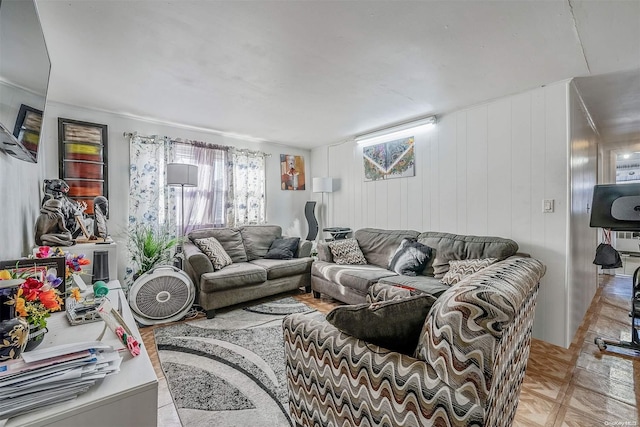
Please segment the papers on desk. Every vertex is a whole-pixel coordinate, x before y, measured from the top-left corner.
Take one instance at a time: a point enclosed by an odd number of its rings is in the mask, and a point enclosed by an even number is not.
[[[98,381],[109,375],[119,372],[122,356],[111,347],[100,342],[86,342],[64,345],[23,353],[23,358],[0,363],[0,420],[12,417],[53,404],[72,399],[85,392]]]

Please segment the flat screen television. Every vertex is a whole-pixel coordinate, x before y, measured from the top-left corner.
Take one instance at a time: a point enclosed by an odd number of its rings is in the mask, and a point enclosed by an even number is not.
[[[616,231],[640,231],[640,183],[626,183],[624,184],[616,184],[596,185],[594,188],[590,222],[590,227],[598,227],[610,229]]]
[[[35,2],[34,0],[0,0],[0,150],[18,159],[36,163],[41,136],[42,121],[46,100],[50,70],[50,62]]]

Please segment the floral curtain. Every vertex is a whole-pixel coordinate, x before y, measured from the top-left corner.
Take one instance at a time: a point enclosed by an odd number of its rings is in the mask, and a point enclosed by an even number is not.
[[[263,224],[266,220],[265,197],[265,154],[260,152],[255,152],[247,150],[235,150],[232,154],[231,168],[229,168],[232,174],[232,179],[229,191],[228,218],[229,225],[235,226],[249,224]]]
[[[139,226],[144,225],[166,228],[173,236],[177,236],[176,215],[176,206],[174,194],[166,184],[166,165],[173,156],[174,144],[170,141],[163,138],[158,139],[142,138],[134,134],[130,139],[130,178],[128,232]],[[137,268],[129,256],[125,274],[125,282],[132,283],[131,279]]]

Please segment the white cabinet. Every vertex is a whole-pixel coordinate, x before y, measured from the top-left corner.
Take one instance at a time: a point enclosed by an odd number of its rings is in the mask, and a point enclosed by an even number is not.
[[[121,426],[155,427],[157,423],[157,410],[158,380],[146,349],[143,345],[139,356],[133,357],[125,349],[121,352],[123,359],[119,373],[107,377],[73,400],[58,403],[8,420],[5,427],[28,426],[82,427]],[[48,323],[48,332],[39,348],[82,341],[94,341],[101,333],[105,323],[97,322],[74,326],[70,325],[64,312],[52,313]],[[110,291],[108,295],[114,307],[121,306],[123,319],[137,338],[141,339],[140,335],[119,282],[115,280],[108,283]],[[113,332],[107,330],[103,338],[104,342],[117,348],[123,347]]]

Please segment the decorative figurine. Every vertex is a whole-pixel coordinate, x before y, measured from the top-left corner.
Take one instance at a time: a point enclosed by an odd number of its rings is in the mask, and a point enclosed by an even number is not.
[[[70,232],[66,227],[62,212],[62,201],[55,199],[50,199],[44,202],[43,206],[40,210],[41,214],[38,218],[35,225],[35,241],[38,246],[70,246],[74,244],[72,236]]]
[[[107,225],[108,205],[108,201],[106,197],[102,196],[98,196],[94,198],[94,222],[93,235],[100,238],[106,240],[108,236]]]
[[[65,228],[71,233],[73,238],[77,237],[83,232],[78,222],[77,216],[83,221],[83,214],[86,209],[86,203],[81,203],[71,199],[67,195],[70,189],[67,183],[61,179],[44,179],[43,188],[45,194],[42,203],[44,205],[46,201],[53,199],[61,201],[61,213],[65,224]]]

